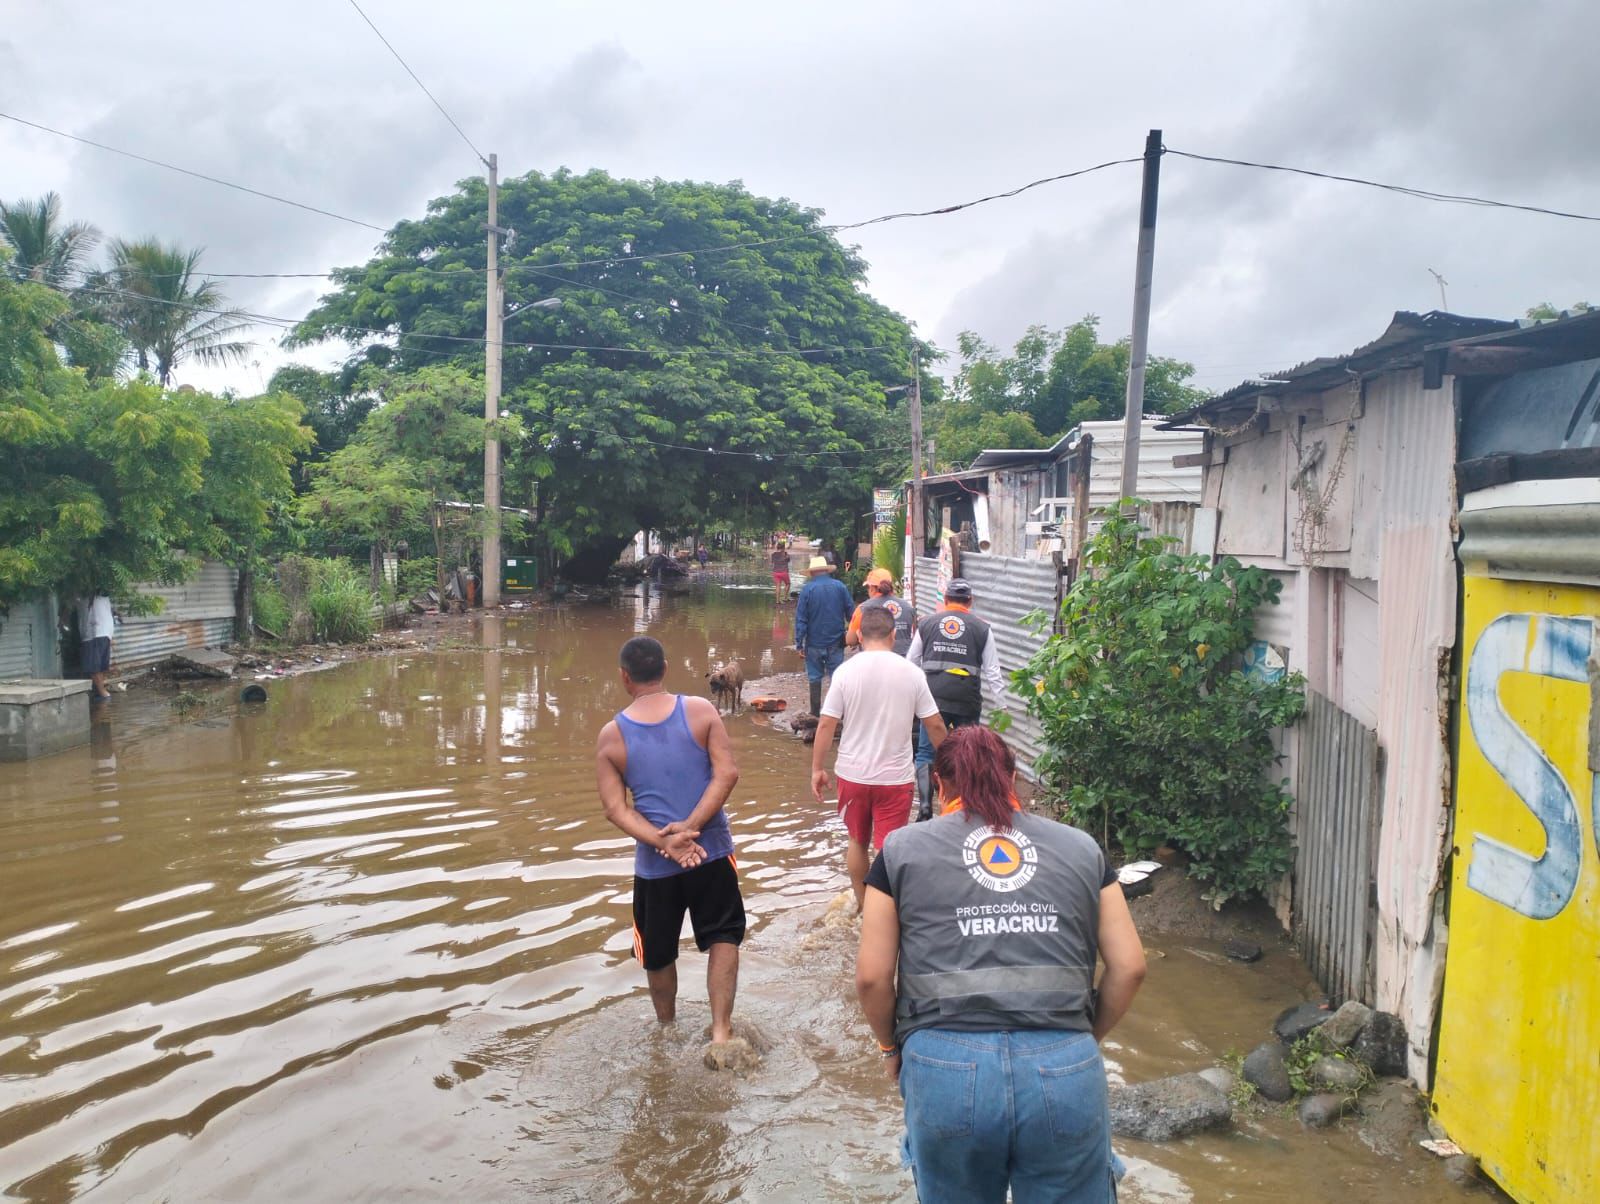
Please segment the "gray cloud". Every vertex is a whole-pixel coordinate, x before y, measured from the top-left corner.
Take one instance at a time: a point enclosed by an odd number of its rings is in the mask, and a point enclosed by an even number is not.
[[[837,221],[955,201],[1138,150],[1147,126],[1162,126],[1169,145],[1586,209],[1597,189],[1587,104],[1600,9],[1566,0],[1519,7],[1482,0],[1289,4],[1266,0],[1086,9],[1033,0],[977,8],[950,0],[879,6],[817,0],[799,21],[785,8],[708,0],[687,10],[638,0],[495,7],[491,37],[469,36],[469,17],[420,0],[387,0],[372,15],[482,149],[499,153],[503,172],[601,167],[621,176],[744,180],[752,190],[820,207]],[[478,169],[470,153],[347,6],[311,0],[232,8],[225,27],[200,0],[166,0],[161,21],[109,0],[14,0],[0,48],[0,102],[17,114],[389,226]],[[1196,361],[1213,384],[1370,338],[1394,308],[1437,305],[1430,266],[1447,275],[1452,309],[1495,314],[1594,294],[1581,269],[1596,262],[1600,234],[1573,223],[1431,205],[1382,194],[1169,158],[1165,161],[1153,331],[1156,348]],[[967,213],[859,231],[876,294],[946,346],[966,327],[1005,344],[1034,321],[1059,325],[1094,311],[1112,336],[1127,330],[1138,172],[1126,167]],[[0,196],[62,191],[70,214],[112,232],[206,246],[206,264],[221,270],[319,270],[363,260],[379,236],[0,124]],[[316,295],[305,282],[229,283],[236,302],[297,317]]]

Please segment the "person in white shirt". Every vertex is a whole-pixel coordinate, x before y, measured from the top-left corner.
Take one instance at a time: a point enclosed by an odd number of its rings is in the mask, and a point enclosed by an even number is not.
[[[862,651],[835,671],[821,714],[813,748],[812,790],[820,803],[829,784],[824,760],[842,721],[843,728],[835,769],[838,780],[838,808],[848,833],[846,864],[859,911],[872,847],[881,850],[887,834],[909,822],[915,776],[908,733],[913,720],[921,719],[930,741],[936,746],[945,738],[945,727],[923,671],[894,653],[894,616],[885,608],[871,608],[861,615],[860,633]]]
[[[81,639],[80,650],[80,669],[91,678],[94,699],[99,700],[109,699],[110,695],[106,687],[106,675],[110,668],[112,639],[114,635],[115,619],[110,598],[101,591],[82,599],[78,603],[79,630]]]

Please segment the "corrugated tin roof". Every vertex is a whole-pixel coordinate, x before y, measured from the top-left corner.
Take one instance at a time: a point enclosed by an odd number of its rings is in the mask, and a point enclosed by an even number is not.
[[[1479,318],[1438,311],[1423,313],[1397,310],[1385,331],[1376,339],[1344,355],[1312,359],[1287,370],[1246,381],[1201,404],[1168,419],[1166,426],[1176,426],[1201,416],[1244,407],[1262,396],[1289,391],[1317,391],[1346,380],[1351,372],[1365,372],[1394,365],[1408,356],[1419,357],[1426,346],[1457,340],[1514,331],[1517,323],[1498,319]]]

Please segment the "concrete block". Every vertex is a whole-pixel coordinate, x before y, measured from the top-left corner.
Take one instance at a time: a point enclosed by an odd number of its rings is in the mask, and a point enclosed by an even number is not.
[[[25,679],[0,683],[0,761],[18,761],[47,756],[88,743],[90,736],[89,716],[91,684],[86,680],[42,679]]]

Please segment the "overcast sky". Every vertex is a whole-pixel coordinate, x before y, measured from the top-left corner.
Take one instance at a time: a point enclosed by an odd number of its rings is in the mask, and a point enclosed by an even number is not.
[[[1600,212],[1600,166],[1593,103],[1600,9],[1592,0],[1263,2],[969,3],[649,3],[363,0],[368,13],[482,149],[499,153],[502,172],[600,167],[618,176],[742,180],[754,191],[820,207],[836,222],[949,203],[1141,151],[1147,128],[1163,128],[1167,147],[1299,166],[1564,209]],[[0,111],[389,227],[475,171],[474,158],[345,0],[207,3],[190,0],[4,0],[0,36]],[[1375,338],[1395,309],[1438,309],[1440,271],[1454,312],[1513,318],[1538,301],[1599,300],[1600,224],[1423,202],[1372,190],[1166,157],[1164,161],[1150,350],[1191,360],[1212,388]],[[1112,336],[1128,330],[1139,169],[1128,165],[951,216],[906,221],[857,232],[875,294],[945,348],[966,328],[1006,345],[1033,322],[1060,326],[1092,311]],[[0,121],[0,197],[62,193],[69,213],[113,234],[204,246],[206,267],[229,272],[321,271],[366,259],[376,233],[237,193]],[[317,295],[306,281],[228,282],[230,299],[260,312],[300,317]],[[255,392],[283,357],[263,330],[256,364],[219,372],[180,369],[179,380]]]

